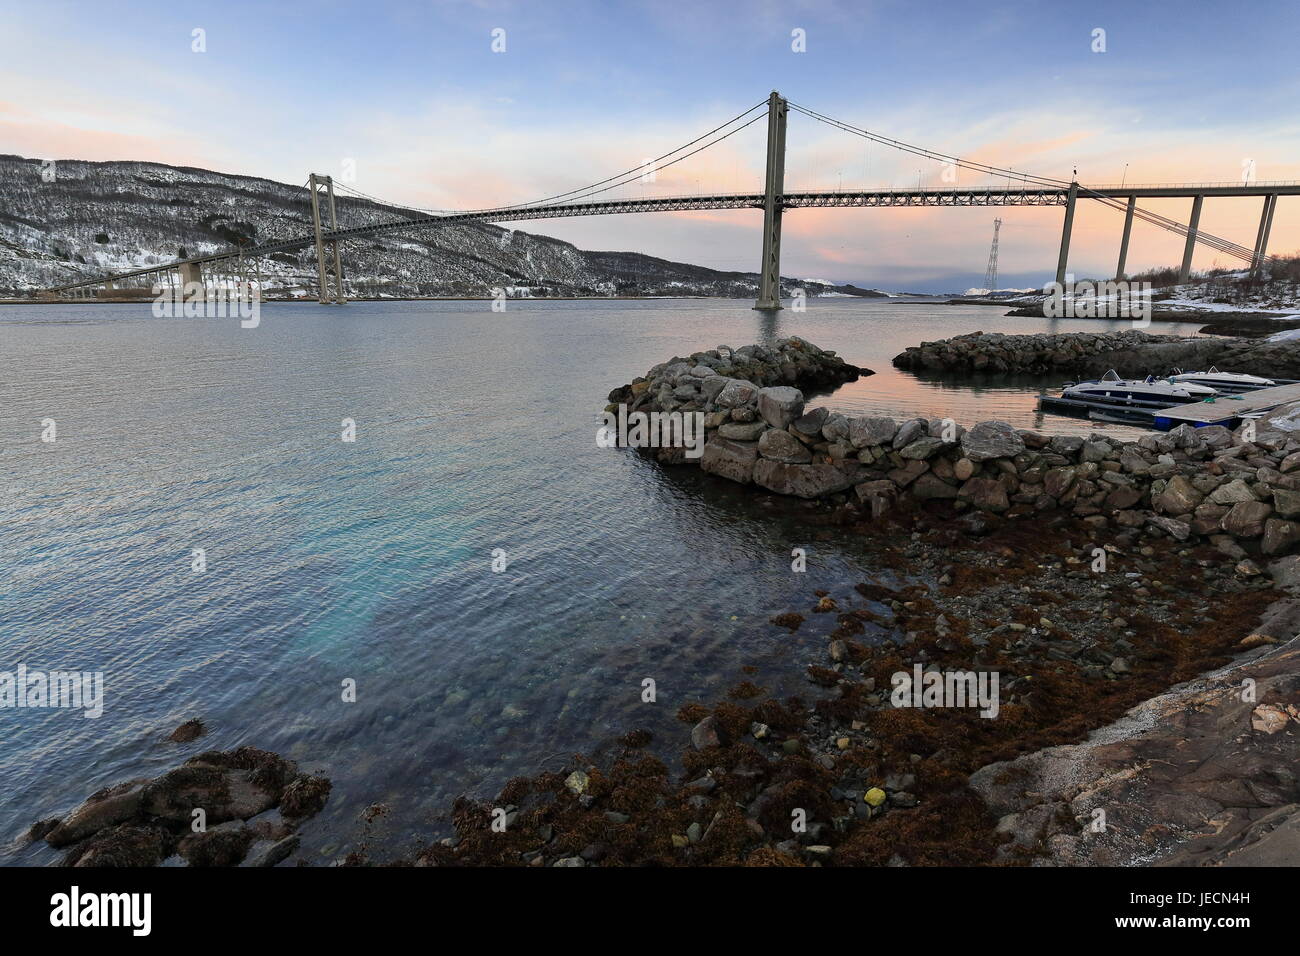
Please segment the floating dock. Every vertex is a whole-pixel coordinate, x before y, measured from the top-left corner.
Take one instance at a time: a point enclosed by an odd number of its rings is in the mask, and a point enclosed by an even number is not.
[[[1290,383],[1233,395],[1222,395],[1212,399],[1160,409],[1152,412],[1152,424],[1158,429],[1166,431],[1184,424],[1200,427],[1211,425],[1224,425],[1233,429],[1244,416],[1262,413],[1284,404],[1300,401],[1300,384]]]

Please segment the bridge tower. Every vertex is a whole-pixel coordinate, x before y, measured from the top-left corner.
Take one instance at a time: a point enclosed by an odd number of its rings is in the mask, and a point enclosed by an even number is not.
[[[323,240],[321,205],[323,188],[329,219],[328,232],[336,232],[338,228],[332,178],[311,173],[309,177],[309,184],[318,268],[318,301],[322,304],[346,304],[343,286],[343,273],[338,239]],[[332,279],[330,273],[328,265],[332,265]],[[327,255],[326,244],[330,247]]]
[[[763,244],[759,295],[754,310],[780,310],[780,257],[781,223],[784,193],[784,173],[786,130],[788,105],[776,90],[769,97],[768,128],[764,203]]]
[[[995,292],[998,279],[998,267],[999,233],[1003,221],[999,218],[995,218],[993,235],[985,280],[985,288],[991,293]]]

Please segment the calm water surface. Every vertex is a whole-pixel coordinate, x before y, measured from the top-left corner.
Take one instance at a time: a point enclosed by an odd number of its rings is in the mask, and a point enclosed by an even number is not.
[[[833,299],[767,320],[740,301],[512,302],[504,315],[479,302],[267,304],[257,330],[230,320],[156,320],[146,304],[0,308],[0,667],[104,671],[107,703],[98,721],[70,711],[0,710],[0,862],[51,862],[53,852],[15,842],[33,820],[64,813],[99,787],[168,769],[199,749],[251,745],[280,752],[330,776],[336,786],[327,810],[304,828],[303,855],[325,864],[356,844],[360,810],[377,801],[394,809],[383,837],[394,850],[443,826],[438,817],[458,794],[492,795],[503,781],[642,726],[675,745],[681,702],[716,699],[752,665],[760,683],[806,693],[797,674],[825,648],[820,633],[787,634],[766,623],[772,614],[807,605],[813,587],[847,587],[871,573],[851,541],[812,541],[789,521],[771,519],[723,482],[594,443],[607,392],[674,354],[797,334],[878,372],[821,401],[847,413],[948,416],[966,424],[991,417],[1058,432],[1087,433],[1100,425],[1036,415],[1033,397],[1046,382],[994,386],[920,380],[888,364],[907,345],[970,331],[1101,330],[1129,323],[1004,318],[1002,309]],[[171,728],[195,715],[208,722],[209,736],[184,747],[164,740]],[[809,575],[790,574],[790,547],[809,547]],[[658,704],[641,704],[641,680],[657,680]],[[38,440],[45,418],[58,422],[55,444]],[[339,441],[342,419],[356,420],[356,442]],[[191,573],[193,548],[206,551],[207,571]],[[357,703],[341,702],[343,680],[356,680]],[[507,570],[492,573],[493,549],[505,551]]]

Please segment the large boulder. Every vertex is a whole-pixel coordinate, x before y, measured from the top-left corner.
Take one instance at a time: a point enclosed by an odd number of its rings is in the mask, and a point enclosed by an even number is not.
[[[804,395],[799,389],[787,386],[771,386],[758,390],[758,411],[761,418],[773,427],[783,429],[787,427],[803,415]]]
[[[906,459],[927,460],[952,444],[936,437],[923,437],[915,440],[904,447],[899,452],[900,457]]]
[[[1200,505],[1204,497],[1201,492],[1196,489],[1188,478],[1182,475],[1176,475],[1169,480],[1164,489],[1153,502],[1157,510],[1167,514],[1176,516],[1192,512]]]
[[[773,428],[763,433],[758,442],[758,450],[761,457],[790,464],[802,464],[811,462],[813,456],[802,443],[787,431],[781,429]]]
[[[999,479],[979,477],[973,477],[966,481],[958,492],[959,497],[970,502],[975,508],[1000,513],[1009,509],[1010,505],[1004,484]]]
[[[1265,521],[1265,525],[1261,545],[1261,551],[1268,556],[1276,556],[1286,554],[1293,550],[1300,541],[1300,527],[1297,523],[1276,518],[1269,518]]]
[[[1240,502],[1248,502],[1257,501],[1258,497],[1249,485],[1239,477],[1217,488],[1209,494],[1209,500],[1215,504],[1228,505],[1233,505]]]
[[[756,441],[768,428],[765,422],[728,422],[720,426],[717,431],[717,436],[722,438],[745,442]]]
[[[1067,492],[1075,480],[1078,469],[1074,466],[1064,466],[1050,469],[1045,472],[1043,478],[1044,493],[1054,498],[1059,498]]]
[[[758,458],[757,443],[738,441],[714,435],[706,444],[700,460],[700,467],[705,471],[744,484],[752,481],[754,466]]]
[[[149,815],[167,821],[190,823],[194,809],[203,809],[210,824],[236,819],[248,819],[278,804],[286,786],[294,776],[294,765],[277,755],[246,747],[230,752],[211,751],[199,755],[147,784],[142,791],[142,807]]]
[[[1288,518],[1300,515],[1300,492],[1281,488],[1273,488],[1273,503],[1277,513],[1284,518]]]
[[[998,421],[985,421],[975,425],[961,436],[961,445],[964,455],[972,461],[979,462],[995,458],[1012,457],[1024,451],[1025,447],[1023,439],[1009,423]]]
[[[829,410],[824,407],[818,407],[797,418],[792,424],[791,428],[800,435],[814,441],[821,436],[822,429],[829,417]]]
[[[904,422],[897,430],[892,441],[892,448],[897,449],[905,447],[917,439],[928,435],[928,421],[923,418],[916,418]]]
[[[1263,535],[1265,522],[1272,512],[1271,505],[1259,501],[1252,500],[1237,502],[1222,519],[1221,526],[1225,532],[1236,537],[1251,538]]]
[[[848,438],[852,445],[856,448],[890,444],[899,428],[894,419],[887,417],[865,417],[852,419],[849,424]]]
[[[731,408],[743,406],[755,401],[759,391],[759,387],[753,383],[742,379],[729,379],[713,401],[718,407]]]
[[[859,480],[858,472],[844,470],[833,464],[788,464],[761,457],[753,466],[753,482],[776,493],[810,499],[820,497],[848,489]]]
[[[919,500],[942,499],[949,499],[957,497],[958,489],[945,481],[932,472],[926,472],[918,477],[912,484],[910,493],[912,497]]]

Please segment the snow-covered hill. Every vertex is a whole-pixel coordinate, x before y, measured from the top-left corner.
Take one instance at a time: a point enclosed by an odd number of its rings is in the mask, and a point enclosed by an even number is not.
[[[0,154],[0,295],[20,295],[74,280],[230,249],[233,243],[259,243],[309,234],[311,221],[308,189],[268,180],[151,163],[58,160],[52,167],[38,160]],[[344,269],[350,295],[484,295],[498,287],[511,287],[516,295],[696,295],[755,296],[758,277],[752,273],[722,272],[633,253],[583,251],[566,242],[487,224],[465,224],[415,230],[408,235],[349,241],[344,248]],[[310,248],[264,259],[262,273],[270,295],[315,286],[315,252]],[[392,220],[414,214],[361,199],[336,197],[341,226]],[[786,281],[816,295],[831,288],[818,283]]]

